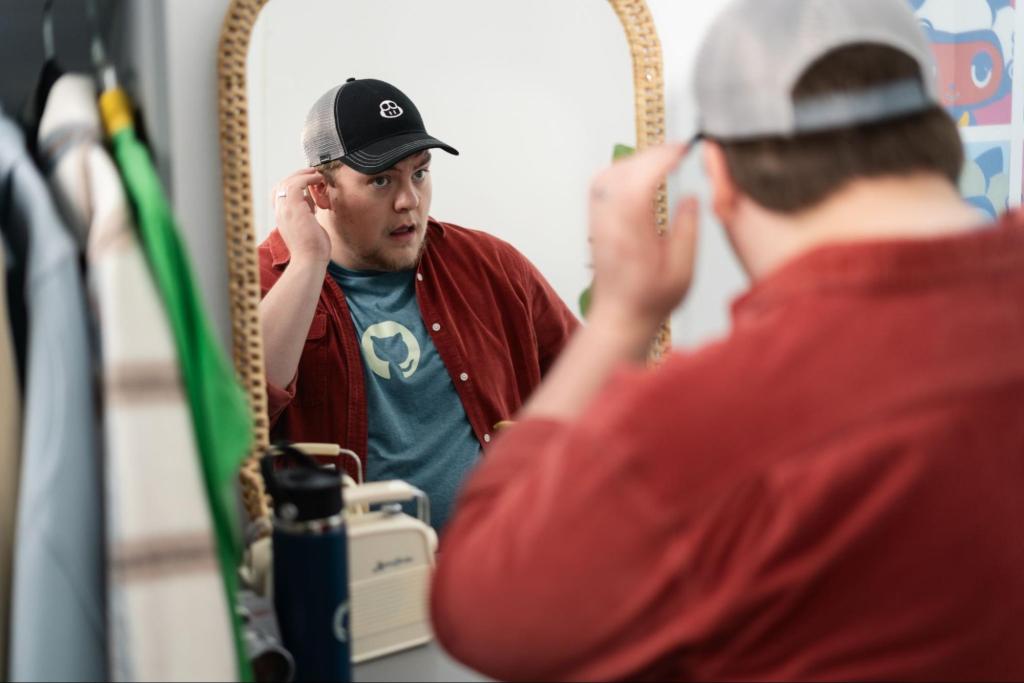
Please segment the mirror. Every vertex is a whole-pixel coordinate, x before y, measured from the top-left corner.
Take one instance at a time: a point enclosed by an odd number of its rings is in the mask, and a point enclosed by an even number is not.
[[[456,158],[435,150],[431,170],[433,189],[432,218],[487,232],[513,245],[534,264],[573,313],[579,317],[579,296],[589,284],[586,241],[586,191],[591,174],[610,161],[615,144],[642,147],[663,140],[663,104],[660,47],[644,0],[575,0],[484,3],[474,0],[363,2],[234,0],[226,16],[220,51],[222,153],[236,367],[248,387],[257,423],[257,449],[268,440],[262,350],[257,315],[259,295],[255,248],[273,228],[272,189],[280,179],[305,165],[299,138],[307,111],[320,95],[349,77],[384,79],[405,92],[419,108],[429,132],[461,151]],[[258,476],[243,477],[246,503],[251,518],[267,515]],[[664,221],[665,197],[658,202],[659,220]],[[657,348],[668,347],[667,332]]]

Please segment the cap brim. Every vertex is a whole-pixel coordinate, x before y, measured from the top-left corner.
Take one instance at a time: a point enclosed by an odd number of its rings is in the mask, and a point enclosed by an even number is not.
[[[364,174],[372,174],[381,172],[392,167],[406,157],[430,148],[439,148],[453,155],[460,154],[457,150],[443,142],[424,133],[417,132],[399,135],[384,139],[341,157],[341,161],[352,168]]]

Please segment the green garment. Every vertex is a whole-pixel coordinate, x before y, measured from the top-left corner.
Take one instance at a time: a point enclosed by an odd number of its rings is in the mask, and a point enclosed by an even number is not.
[[[245,394],[211,330],[195,285],[188,256],[181,242],[173,215],[148,150],[138,139],[130,115],[130,102],[122,90],[110,90],[102,95],[100,104],[105,123],[129,198],[135,210],[141,243],[169,317],[178,352],[182,376],[190,406],[217,539],[219,556],[234,630],[241,681],[252,681],[251,669],[241,635],[241,626],[236,612],[237,570],[242,551],[236,509],[235,481],[240,465],[248,453],[252,438],[251,418]]]

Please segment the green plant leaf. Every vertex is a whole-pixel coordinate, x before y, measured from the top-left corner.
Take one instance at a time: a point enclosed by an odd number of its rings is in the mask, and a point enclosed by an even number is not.
[[[579,308],[582,317],[586,318],[591,304],[591,294],[592,286],[587,286],[583,291],[579,297]]]
[[[613,160],[617,160],[633,154],[636,152],[635,148],[620,143],[615,145],[613,149]]]

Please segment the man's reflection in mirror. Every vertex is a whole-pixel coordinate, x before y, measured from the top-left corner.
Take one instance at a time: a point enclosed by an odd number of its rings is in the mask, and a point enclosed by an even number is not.
[[[308,166],[283,179],[273,192],[276,227],[259,248],[261,291],[260,315],[265,355],[272,439],[335,443],[359,453],[367,480],[403,479],[430,496],[433,527],[442,529],[460,485],[494,435],[497,423],[510,419],[541,380],[579,323],[536,268],[511,245],[486,233],[434,220],[429,214],[432,194],[431,150],[458,151],[427,133],[420,114],[410,98],[392,85],[375,79],[350,79],[317,99],[307,116],[301,139]]]

